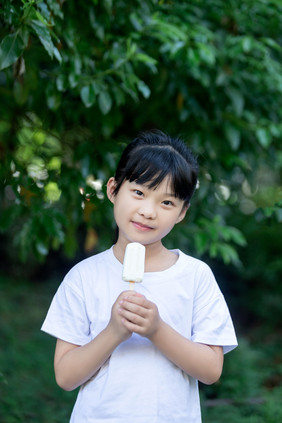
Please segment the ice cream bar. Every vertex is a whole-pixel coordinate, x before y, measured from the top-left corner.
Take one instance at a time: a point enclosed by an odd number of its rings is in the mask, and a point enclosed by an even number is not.
[[[129,289],[134,290],[134,282],[142,282],[144,274],[145,252],[145,247],[141,244],[136,242],[132,242],[127,245],[125,252],[123,264],[123,268],[122,279],[125,281],[131,282],[130,283]]]

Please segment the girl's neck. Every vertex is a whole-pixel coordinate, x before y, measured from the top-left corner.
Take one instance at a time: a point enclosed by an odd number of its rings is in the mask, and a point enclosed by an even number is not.
[[[167,269],[175,264],[178,258],[177,254],[176,254],[169,250],[159,241],[159,242],[149,245],[145,245],[146,249],[145,262],[145,272],[157,272],[162,271]],[[114,244],[113,251],[116,257],[122,264],[124,257],[125,249],[128,242],[126,244],[119,239],[115,245]]]

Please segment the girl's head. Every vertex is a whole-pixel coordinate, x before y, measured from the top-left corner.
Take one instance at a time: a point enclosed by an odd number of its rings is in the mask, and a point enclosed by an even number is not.
[[[184,206],[188,206],[195,189],[197,181],[198,167],[197,161],[190,150],[180,138],[172,138],[161,131],[143,132],[125,148],[118,165],[115,176],[116,186],[113,195],[117,194],[122,184],[125,180],[147,186],[151,189],[156,188],[167,176],[171,184],[171,188],[175,196],[184,201]]]

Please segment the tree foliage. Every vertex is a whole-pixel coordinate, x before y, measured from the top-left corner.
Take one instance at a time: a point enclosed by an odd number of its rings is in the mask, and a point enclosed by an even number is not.
[[[23,261],[32,255],[44,259],[50,250],[63,246],[66,254],[72,256],[78,248],[78,233],[82,236],[86,251],[103,248],[111,242],[113,229],[111,208],[105,197],[105,181],[112,175],[122,147],[141,130],[159,128],[173,135],[181,134],[199,157],[201,168],[200,183],[187,221],[179,225],[168,242],[168,246],[177,238],[179,247],[199,255],[208,254],[229,263],[240,264],[238,249],[246,244],[243,225],[249,221],[281,220],[281,190],[279,186],[282,158],[280,147],[282,132],[282,6],[280,0],[214,0],[208,3],[201,0],[184,1],[114,0],[83,2],[56,0],[3,0],[1,15],[0,73],[1,111],[0,117],[1,199],[2,204],[0,230],[9,235]]]

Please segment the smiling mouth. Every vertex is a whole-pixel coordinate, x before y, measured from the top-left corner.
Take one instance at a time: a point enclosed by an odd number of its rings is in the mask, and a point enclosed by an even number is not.
[[[153,228],[147,225],[145,225],[139,222],[132,221],[132,223],[134,226],[136,228],[142,231],[148,231],[153,229]]]

